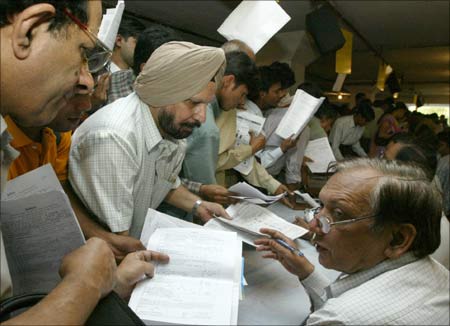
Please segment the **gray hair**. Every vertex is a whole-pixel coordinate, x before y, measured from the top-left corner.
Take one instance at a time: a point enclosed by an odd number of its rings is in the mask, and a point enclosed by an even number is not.
[[[371,159],[357,159],[338,162],[335,169],[336,173],[345,173],[356,170],[371,169],[381,174],[376,180],[370,195],[369,201],[373,214],[376,214],[374,230],[382,230],[386,225],[405,224],[412,224],[415,228],[417,233],[409,250],[413,252],[416,257],[421,258],[434,252],[440,244],[440,221],[442,214],[442,199],[436,184],[428,179],[426,174],[419,166],[405,162]]]
[[[236,39],[225,42],[221,47],[225,53],[236,52],[234,51],[242,52],[246,53],[254,62],[255,58],[255,54],[253,50],[244,42]]]

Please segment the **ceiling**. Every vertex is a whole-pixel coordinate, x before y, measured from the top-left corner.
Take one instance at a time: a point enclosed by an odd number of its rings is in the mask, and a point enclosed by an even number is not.
[[[449,85],[450,72],[449,37],[449,20],[450,2],[434,0],[412,1],[328,1],[344,18],[339,20],[342,27],[352,31],[348,23],[371,45],[368,45],[354,33],[353,44],[352,74],[347,77],[344,87],[358,86],[371,88],[376,82],[379,60],[380,55],[393,67],[397,75],[401,80],[402,94],[409,96],[414,93],[421,93],[428,103],[449,103],[450,90]],[[217,46],[226,41],[216,30],[240,1],[226,0],[191,1],[187,0],[177,1],[134,1],[126,0],[126,11],[143,20],[159,22],[177,29],[185,39],[201,44]],[[305,30],[305,15],[325,2],[320,0],[282,0],[278,3],[291,16],[290,20],[279,33]],[[318,82],[325,89],[330,88],[336,78],[335,67],[335,53],[321,56],[306,68],[306,78]],[[115,5],[115,1],[104,1],[106,6]]]

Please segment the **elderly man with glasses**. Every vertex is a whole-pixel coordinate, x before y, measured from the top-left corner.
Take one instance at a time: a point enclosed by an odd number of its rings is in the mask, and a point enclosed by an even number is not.
[[[255,240],[259,251],[267,251],[263,257],[278,260],[288,271],[297,276],[312,300],[314,310],[306,321],[307,325],[329,324],[360,325],[402,324],[406,325],[417,324],[440,325],[449,324],[449,271],[430,256],[438,247],[440,242],[440,223],[442,204],[437,188],[427,177],[423,170],[413,166],[393,161],[360,159],[338,163],[336,171],[321,191],[320,196],[323,206],[314,216],[309,225],[313,235],[312,240],[319,254],[319,263],[325,267],[343,272],[336,281],[330,283],[298,250],[294,242],[279,232],[269,229],[261,229],[269,238]]]

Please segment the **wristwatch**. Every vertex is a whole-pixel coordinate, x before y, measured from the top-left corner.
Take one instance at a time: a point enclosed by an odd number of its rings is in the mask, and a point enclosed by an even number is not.
[[[196,201],[193,207],[191,212],[193,216],[196,216],[197,211],[199,207],[203,202],[201,199],[200,199],[196,200]]]

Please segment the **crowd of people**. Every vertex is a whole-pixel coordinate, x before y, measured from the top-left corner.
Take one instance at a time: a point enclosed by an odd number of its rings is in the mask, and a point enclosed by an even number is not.
[[[242,179],[269,194],[287,194],[281,202],[292,209],[296,201],[293,191],[308,189],[305,149],[309,141],[327,136],[337,162],[331,169],[329,181],[318,191],[321,204],[308,226],[311,242],[317,248],[320,265],[343,273],[332,283],[318,272],[310,261],[281,245],[277,238],[296,248],[293,241],[274,229],[261,229],[268,237],[254,242],[265,258],[278,260],[289,272],[297,276],[309,295],[313,306],[306,324],[449,324],[449,250],[442,247],[441,237],[448,237],[448,219],[450,215],[449,155],[450,137],[447,121],[437,116],[410,112],[405,104],[391,98],[373,102],[362,93],[356,95],[354,108],[345,112],[326,99],[298,137],[280,138],[275,131],[290,105],[289,90],[296,86],[295,73],[288,64],[276,61],[269,65],[257,66],[255,54],[249,46],[238,40],[228,41],[220,47],[201,46],[183,40],[173,29],[157,24],[147,27],[132,17],[124,17],[113,50],[109,50],[97,37],[102,15],[101,1],[48,0],[44,1],[7,0],[0,3],[1,53],[1,192],[5,191],[6,182],[47,163],[51,164],[69,199],[87,243],[65,256],[60,267],[61,282],[38,304],[9,320],[5,324],[83,324],[100,300],[113,290],[126,300],[137,282],[154,274],[154,262],[170,263],[170,256],[146,249],[139,239],[148,209],[153,208],[189,221],[204,223],[216,215],[231,219],[224,207],[236,202],[228,188]],[[238,142],[236,128],[237,115],[243,111],[266,119],[261,133],[250,132],[248,144]],[[2,240],[1,238],[1,299],[14,295]],[[304,82],[297,87],[317,98],[324,95],[315,83]],[[242,173],[237,167],[244,162],[250,162],[249,173]]]

